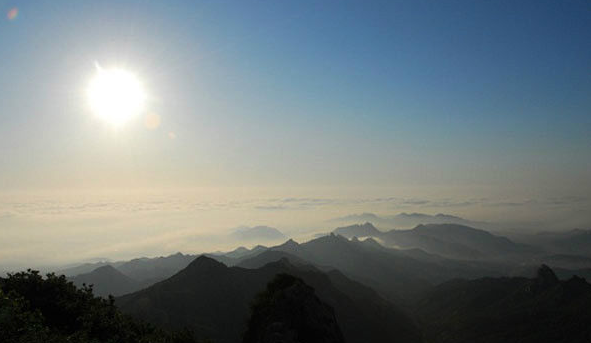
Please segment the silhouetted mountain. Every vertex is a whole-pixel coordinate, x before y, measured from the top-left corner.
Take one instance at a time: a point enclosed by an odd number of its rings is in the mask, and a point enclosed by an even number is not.
[[[165,279],[173,275],[185,267],[195,259],[195,255],[185,255],[179,252],[175,254],[164,257],[148,258],[140,258],[131,260],[120,265],[116,268],[124,274],[140,282],[146,286]]]
[[[348,238],[355,237],[381,237],[382,232],[376,229],[371,223],[367,222],[364,224],[357,224],[345,227],[341,227],[337,228],[333,231],[336,234],[341,235]]]
[[[539,269],[536,278],[485,278],[471,281],[461,280],[452,281],[439,285],[419,303],[418,314],[422,324],[427,342],[533,342],[589,342],[591,335],[591,287],[583,278],[574,277],[566,281],[560,281],[549,267],[543,266]]]
[[[100,267],[107,266],[111,266],[118,270],[125,275],[145,286],[153,284],[169,277],[186,267],[189,263],[195,259],[196,255],[185,255],[179,252],[175,254],[163,257],[149,258],[145,257],[133,259],[129,261],[105,262],[101,262],[89,264],[84,264],[55,272],[59,275],[63,274],[70,277],[89,273]]]
[[[90,273],[78,275],[69,279],[77,286],[81,288],[84,283],[88,286],[93,285],[93,290],[94,294],[105,297],[109,295],[118,296],[136,291],[142,288],[141,283],[130,278],[119,271],[110,265],[106,265],[98,268],[91,272]]]
[[[506,258],[513,254],[532,253],[537,250],[524,245],[515,243],[505,237],[496,236],[486,231],[473,228],[467,226],[452,224],[432,224],[428,225],[420,225],[411,230],[399,231],[390,231],[382,238],[394,245],[405,247],[416,247],[424,250],[428,252],[452,258],[465,259],[492,258]]]
[[[276,250],[268,250],[257,255],[243,260],[239,262],[236,266],[244,268],[254,269],[259,268],[267,264],[278,261],[282,259],[287,259],[291,263],[297,266],[306,265],[311,263],[302,259],[290,253],[284,251]]]
[[[490,224],[482,222],[478,222],[447,214],[440,213],[435,215],[431,215],[422,213],[403,213],[405,212],[395,215],[381,216],[371,213],[354,214],[330,220],[334,222],[347,223],[372,222],[382,228],[391,229],[405,229],[412,228],[418,225],[435,224],[457,224],[469,226],[490,227]]]
[[[420,225],[410,230],[394,230],[383,232],[376,229],[371,224],[367,223],[362,226],[356,225],[336,229],[335,232],[341,233],[347,237],[353,237],[355,232],[362,232],[369,236],[378,238],[387,246],[392,246],[402,248],[418,248],[430,253],[450,258],[464,260],[487,259],[508,259],[517,254],[533,254],[539,251],[532,247],[515,243],[505,237],[494,235],[486,231],[466,226],[454,224],[438,224]]]
[[[213,253],[205,254],[204,255],[212,258],[228,266],[233,266],[239,264],[243,260],[256,256],[261,253],[267,250],[268,248],[262,245],[258,245],[250,249],[243,247],[239,247],[232,251],[228,252],[217,252]]]
[[[282,240],[286,238],[286,236],[278,230],[274,228],[266,226],[256,226],[254,227],[243,227],[239,228],[232,233],[231,237],[239,241],[275,241]]]
[[[391,304],[366,287],[352,281],[336,271],[329,276],[311,267],[306,269],[296,267],[284,259],[256,269],[248,269],[237,267],[228,267],[208,257],[201,256],[180,272],[172,277],[143,290],[117,299],[117,303],[123,311],[165,327],[179,328],[185,326],[192,328],[201,337],[209,337],[218,342],[237,342],[246,328],[245,324],[250,312],[249,306],[256,294],[265,289],[266,285],[276,274],[287,273],[298,277],[316,290],[316,296],[334,308],[337,320],[342,329],[347,342],[420,342],[420,337],[413,323]],[[339,281],[333,284],[332,279]]]
[[[268,249],[267,247],[260,245],[258,245],[250,249],[243,247],[236,248],[235,250],[229,252],[216,254],[214,255],[223,255],[231,258],[238,259],[245,258],[243,257],[253,256]]]
[[[314,293],[314,289],[306,284],[300,279],[288,274],[278,274],[267,286],[266,290],[257,295],[252,307],[252,312],[243,341],[245,343],[274,343],[278,342],[291,343],[303,342],[316,343],[345,343],[344,338],[338,324],[332,307],[322,302]]]
[[[229,257],[235,258],[239,258],[250,252],[250,250],[245,247],[241,246],[232,251],[225,253],[221,253],[221,255],[225,255]]]
[[[325,270],[332,268],[338,269],[357,281],[365,283],[379,292],[390,300],[398,304],[407,303],[435,284],[455,278],[476,278],[489,275],[496,276],[506,275],[508,266],[500,263],[450,260],[439,256],[426,253],[417,249],[402,250],[387,248],[370,239],[363,241],[348,240],[341,236],[332,234],[299,244],[293,241],[289,241],[282,245],[269,249],[286,252]]]
[[[352,242],[341,236],[329,235],[302,244],[298,244],[291,240],[279,246],[270,249],[286,252],[320,267],[329,267],[336,268],[359,281],[369,285],[397,303],[402,303],[405,298],[427,289],[431,284],[420,275],[419,270],[415,269],[416,264],[409,263],[408,258],[400,258],[368,249],[358,243]]]
[[[289,240],[282,244],[278,246],[271,248],[274,250],[279,250],[292,253],[296,253],[301,251],[299,243],[295,242],[293,239],[289,239]]]
[[[86,263],[65,268],[60,269],[54,272],[58,275],[64,275],[70,277],[82,274],[86,274],[91,272],[97,268],[109,265],[115,267],[115,268],[119,265],[125,263],[121,261],[116,262],[100,261],[101,262],[90,263]]]

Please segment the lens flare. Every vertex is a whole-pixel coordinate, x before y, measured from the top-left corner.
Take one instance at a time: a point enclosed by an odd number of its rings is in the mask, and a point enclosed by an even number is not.
[[[154,130],[158,128],[160,126],[161,120],[160,116],[158,114],[154,113],[150,113],[146,115],[144,124],[146,128],[150,130]]]
[[[7,13],[7,19],[12,21],[16,19],[18,15],[18,8],[15,7],[15,8],[10,9]]]

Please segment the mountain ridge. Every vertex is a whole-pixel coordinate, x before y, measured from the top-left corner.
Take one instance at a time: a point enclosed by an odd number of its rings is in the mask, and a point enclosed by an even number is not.
[[[199,336],[212,338],[219,342],[236,342],[245,328],[246,318],[249,312],[249,304],[257,293],[263,290],[268,282],[278,273],[288,273],[302,279],[314,288],[319,298],[334,308],[339,323],[348,342],[367,342],[368,337],[372,342],[387,342],[397,339],[402,342],[420,342],[420,336],[412,320],[391,304],[366,287],[341,276],[339,280],[340,288],[336,288],[328,275],[312,267],[306,269],[302,269],[283,259],[255,269],[249,269],[238,267],[228,267],[208,257],[203,256],[198,258],[186,268],[168,279],[132,294],[117,298],[116,303],[125,312],[153,323],[172,328],[186,326],[192,328]],[[352,299],[345,290],[350,289],[356,294],[359,287],[368,291],[358,292],[365,295],[362,301],[357,294]],[[386,318],[389,324],[385,324]]]

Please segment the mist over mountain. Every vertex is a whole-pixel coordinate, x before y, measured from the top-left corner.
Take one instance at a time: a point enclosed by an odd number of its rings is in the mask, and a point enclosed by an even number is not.
[[[490,263],[466,262],[453,260],[414,249],[402,250],[386,248],[372,239],[362,241],[356,240],[349,240],[342,236],[332,234],[300,244],[292,240],[278,246],[273,247],[259,255],[242,262],[238,265],[257,266],[254,261],[267,262],[272,258],[265,258],[275,251],[280,251],[296,257],[300,260],[307,261],[324,270],[337,269],[357,281],[368,285],[390,300],[398,304],[403,305],[413,301],[417,295],[427,290],[437,283],[459,277],[474,278],[490,275],[500,276],[507,272],[508,267],[504,264]]]
[[[364,237],[371,237],[378,238],[382,236],[383,232],[374,227],[372,223],[368,222],[362,224],[356,224],[345,227],[339,227],[332,231],[336,234],[343,236],[347,238],[351,238],[355,237],[359,238]]]
[[[127,261],[88,263],[56,271],[57,274],[62,274],[68,276],[76,276],[82,274],[90,273],[100,267],[107,266],[111,266],[128,277],[144,284],[150,284],[167,278],[184,268],[197,256],[195,255],[188,255],[180,253],[170,255],[151,258],[144,257],[134,259]]]
[[[189,329],[196,339],[209,339],[221,343],[252,339],[267,341],[273,337],[295,342],[306,332],[315,332],[311,337],[340,341],[341,336],[347,342],[467,342],[481,336],[484,341],[496,342],[502,337],[510,342],[523,334],[520,328],[511,327],[503,318],[518,318],[528,311],[540,312],[526,323],[532,330],[546,319],[558,323],[568,319],[574,329],[588,314],[585,309],[556,299],[567,294],[586,304],[585,277],[591,277],[591,257],[581,254],[589,244],[585,230],[539,234],[527,244],[480,229],[459,224],[420,224],[411,229],[382,231],[369,222],[335,228],[333,232],[302,243],[289,239],[278,245],[264,246],[249,238],[245,242],[250,244],[230,250],[197,255],[179,253],[153,258],[139,258],[126,261],[86,263],[62,270],[76,286],[92,285],[95,294],[104,297],[115,294],[117,306],[125,313],[167,330]],[[256,235],[280,237],[270,228],[260,228],[242,233]],[[289,282],[273,285],[272,280],[281,273]],[[288,307],[299,308],[306,316],[288,311]],[[526,335],[526,340],[543,339],[543,335]],[[538,289],[534,296],[520,291]],[[539,267],[542,263],[552,266],[553,270]],[[565,335],[575,341],[583,336]],[[507,302],[509,314],[502,315]],[[558,324],[550,324],[555,332]],[[489,306],[491,312],[481,312]],[[453,305],[447,302],[457,298]]]
[[[210,255],[220,256],[224,256],[233,259],[238,259],[236,260],[242,259],[249,256],[253,256],[259,253],[268,249],[268,248],[262,245],[257,245],[251,249],[242,246],[228,252],[223,252],[213,253]]]
[[[573,229],[573,230],[549,232],[543,232],[535,234],[525,235],[518,236],[518,239],[526,241],[543,247],[550,251],[554,251],[563,254],[580,255],[591,258],[591,233],[591,229]]]
[[[379,231],[370,223],[338,228],[333,232],[350,238],[358,235],[378,238],[387,246],[402,248],[418,248],[427,252],[454,259],[466,260],[485,259],[506,259],[515,254],[532,254],[538,251],[536,248],[522,244],[518,244],[505,237],[494,235],[486,231],[458,224],[437,224],[419,225],[410,230],[392,230],[385,232]]]
[[[238,241],[254,241],[259,242],[274,241],[283,240],[287,237],[281,232],[275,228],[270,227],[266,226],[260,226],[248,227],[244,226],[237,229],[229,235],[233,238]]]
[[[123,261],[111,262],[107,261],[100,261],[92,263],[85,263],[78,265],[71,266],[66,268],[56,270],[55,273],[59,275],[64,275],[69,277],[73,276],[77,276],[77,275],[90,273],[98,268],[106,266],[111,266],[116,267],[126,262]]]
[[[138,281],[151,284],[162,280],[168,278],[187,266],[190,262],[194,260],[195,255],[186,255],[179,252],[175,254],[164,257],[150,258],[144,258],[134,259],[117,266],[117,269],[126,275]]]
[[[197,339],[211,339],[215,342],[236,342],[243,338],[267,341],[273,337],[295,342],[307,332],[316,332],[311,337],[339,341],[341,333],[346,342],[467,342],[472,340],[517,342],[520,336],[527,342],[549,338],[553,341],[564,337],[577,343],[588,332],[580,328],[589,316],[589,308],[579,304],[588,304],[589,284],[582,278],[591,276],[590,258],[581,255],[561,254],[542,246],[525,245],[483,230],[456,224],[437,224],[421,225],[409,230],[381,231],[368,222],[334,229],[333,233],[300,243],[290,239],[281,244],[268,247],[257,245],[250,249],[242,246],[226,252],[217,252],[199,256],[179,253],[163,257],[138,259],[108,263],[84,264],[65,271],[82,271],[97,266],[94,270],[69,278],[78,286],[92,284],[95,294],[105,297],[110,294],[117,295],[116,305],[125,313],[167,330],[189,329]],[[564,240],[585,237],[586,232],[574,231],[566,234],[544,236],[545,242],[557,241],[547,247],[562,246]],[[531,311],[537,313],[526,320],[523,327],[513,325],[519,318],[528,316]],[[576,333],[565,335],[557,330],[564,321],[569,323],[563,326]],[[277,274],[285,275],[284,282],[272,283]],[[540,261],[547,261],[553,268],[539,267]],[[543,325],[540,334],[526,333]],[[579,248],[587,243],[581,238]]]
[[[457,216],[440,213],[433,215],[422,213],[407,213],[403,212],[395,215],[391,215],[381,216],[371,213],[354,214],[332,219],[329,221],[346,224],[350,224],[362,222],[368,222],[375,223],[376,225],[385,229],[406,229],[415,227],[422,224],[459,224],[468,226],[489,227],[490,224],[482,222],[471,221]]]
[[[272,248],[254,256],[245,258],[239,261],[236,266],[244,268],[252,269],[256,269],[264,266],[270,263],[282,260],[286,260],[293,265],[299,267],[306,266],[311,264],[310,262],[299,257],[295,255],[284,251],[278,250]]]
[[[359,281],[368,283],[391,300],[397,302],[440,282],[459,277],[473,278],[485,276],[518,275],[532,275],[536,265],[544,263],[554,266],[562,279],[575,275],[588,276],[591,259],[580,255],[557,254],[543,248],[513,242],[508,238],[491,234],[483,230],[453,224],[420,225],[410,230],[393,230],[385,232],[379,230],[370,223],[335,228],[336,235],[323,236],[301,244],[289,239],[283,244],[269,248],[259,245],[252,248],[239,247],[231,251],[206,254],[228,266],[259,267],[284,257],[297,264],[313,264],[322,269],[338,268]],[[124,286],[118,288],[111,285],[110,291],[118,295],[149,286],[172,275],[187,266],[196,256],[177,253],[166,257],[137,259],[110,263],[137,285],[131,288]],[[106,279],[99,274],[83,273],[85,282],[100,288]],[[104,261],[96,264],[86,264],[64,271],[69,272],[89,269],[96,265],[105,266]],[[97,293],[104,296],[103,290],[99,289]],[[361,240],[356,237],[371,238]],[[381,275],[378,281],[374,276]],[[369,273],[368,268],[375,268]]]

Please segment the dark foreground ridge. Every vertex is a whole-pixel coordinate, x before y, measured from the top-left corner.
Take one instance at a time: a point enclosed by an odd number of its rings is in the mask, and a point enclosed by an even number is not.
[[[575,276],[566,281],[560,281],[549,267],[544,265],[539,268],[536,278],[486,278],[469,281],[465,280],[451,281],[440,285],[419,303],[418,312],[422,322],[422,328],[428,342],[520,342],[524,343],[557,342],[591,342],[591,285],[582,278]]]
[[[299,342],[316,343],[344,343],[343,335],[337,323],[334,311],[330,306],[322,302],[314,293],[314,289],[306,284],[300,279],[288,274],[279,274],[268,284],[266,290],[258,295],[252,306],[252,313],[243,342],[248,343],[272,343],[276,342],[293,343]]]

